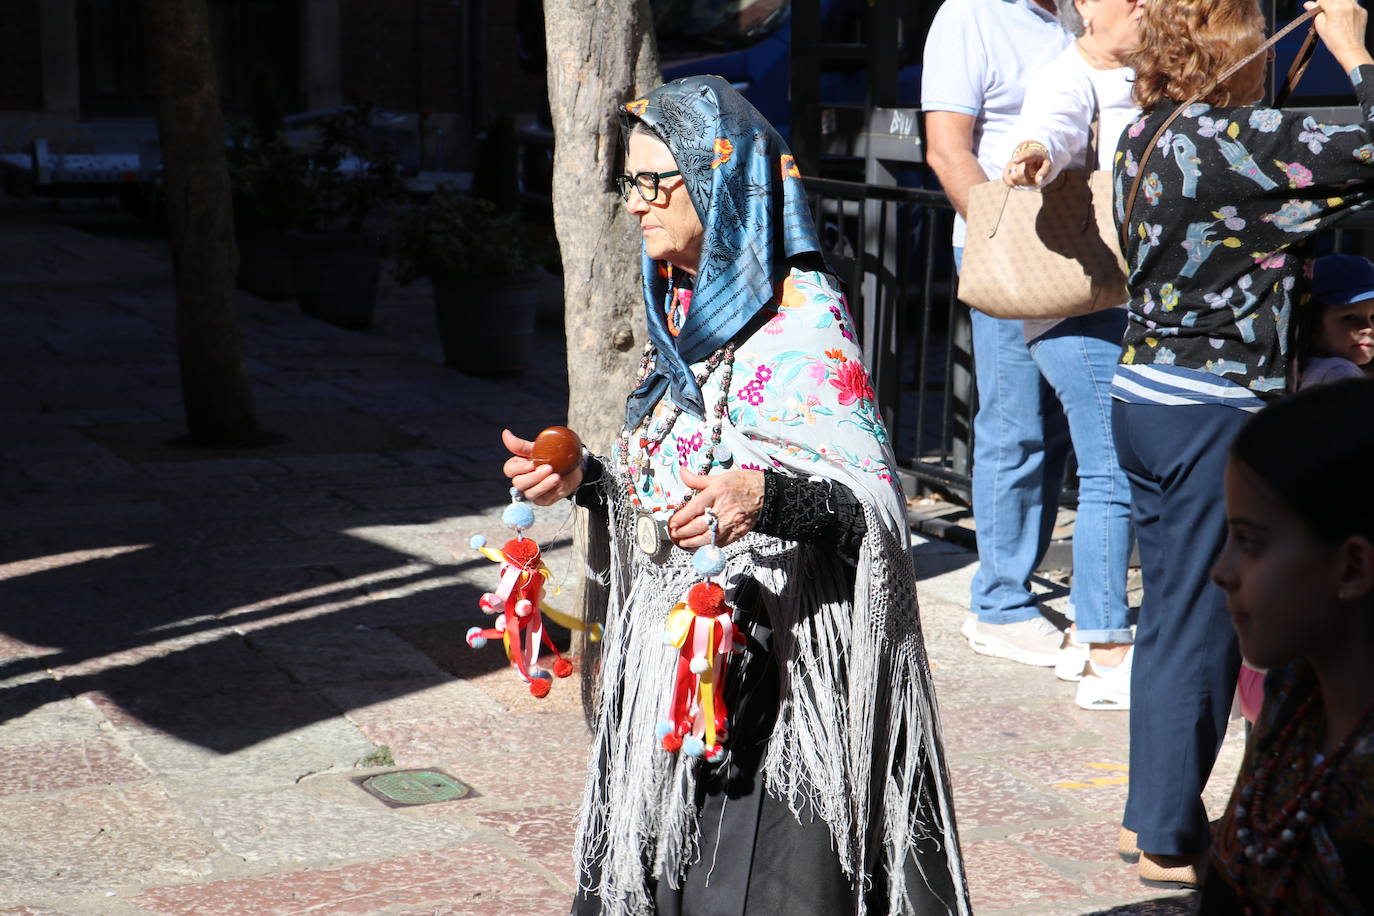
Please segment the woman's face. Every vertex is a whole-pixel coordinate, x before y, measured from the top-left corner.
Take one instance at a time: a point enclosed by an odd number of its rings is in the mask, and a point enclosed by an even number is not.
[[[1321,319],[1314,331],[1312,346],[1313,352],[1323,356],[1341,357],[1361,366],[1369,364],[1374,357],[1374,299],[1343,306],[1329,306],[1324,309]]]
[[[631,190],[625,206],[639,221],[643,237],[644,249],[650,258],[667,262],[691,275],[696,274],[701,252],[704,229],[686,189],[682,175],[660,179],[656,200],[646,202],[636,190]],[[667,146],[655,137],[638,132],[630,133],[624,173],[631,176],[644,172],[664,172],[677,170],[677,166]]]
[[[1212,580],[1226,592],[1227,604],[1244,658],[1256,667],[1274,667],[1299,656],[1312,655],[1341,640],[1342,609],[1336,595],[1341,581],[1339,550],[1316,539],[1303,519],[1293,512],[1253,470],[1232,457],[1224,474],[1228,539],[1212,570]]]
[[[1136,47],[1138,25],[1144,13],[1146,0],[1075,0],[1075,6],[1085,25],[1085,31],[1104,53],[1119,55]]]

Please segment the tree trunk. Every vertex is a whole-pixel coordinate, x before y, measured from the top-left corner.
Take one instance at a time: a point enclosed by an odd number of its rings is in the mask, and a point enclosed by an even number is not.
[[[624,405],[647,333],[643,316],[640,266],[640,237],[636,221],[625,212],[611,179],[621,168],[621,144],[616,107],[648,91],[661,81],[648,0],[544,0],[548,91],[555,135],[553,211],[564,271],[565,319],[569,388],[569,422],[593,451],[606,454],[623,421]]]
[[[548,92],[555,136],[553,211],[564,272],[565,322],[569,391],[569,424],[592,450],[606,456],[623,422],[625,399],[634,381],[640,351],[647,336],[643,308],[640,262],[641,238],[636,221],[624,209],[611,179],[621,167],[621,145],[617,106],[646,92],[662,81],[648,0],[544,0]],[[583,709],[591,723],[599,648],[578,634],[572,649],[582,657]],[[602,622],[605,612],[604,602],[588,591],[588,580],[579,580],[574,601],[588,622]],[[585,510],[579,510],[573,545],[579,567],[587,557],[589,521]]]
[[[232,290],[238,259],[232,224],[232,207],[225,151],[225,135],[210,40],[206,0],[143,0],[148,45],[157,63],[158,124],[164,171],[170,241],[176,285],[176,334],[185,410],[191,441],[207,445],[237,445],[249,443],[257,433],[253,399],[243,362],[241,337],[232,300]]]

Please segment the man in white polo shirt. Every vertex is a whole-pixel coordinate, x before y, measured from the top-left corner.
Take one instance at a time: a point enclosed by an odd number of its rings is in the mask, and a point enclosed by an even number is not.
[[[1055,666],[1063,636],[1041,613],[1028,582],[1048,546],[1055,519],[1068,448],[1067,428],[1060,405],[1026,349],[1021,321],[993,319],[972,311],[974,359],[979,406],[974,422],[973,504],[980,563],[972,584],[971,617],[962,629],[975,651],[1032,665]],[[926,156],[957,211],[953,237],[955,265],[961,265],[968,191],[973,185],[1000,177],[1008,155],[1007,136],[1022,106],[1024,90],[1036,70],[1057,56],[1072,39],[1059,25],[1051,0],[946,0],[934,18],[925,46],[922,82]]]

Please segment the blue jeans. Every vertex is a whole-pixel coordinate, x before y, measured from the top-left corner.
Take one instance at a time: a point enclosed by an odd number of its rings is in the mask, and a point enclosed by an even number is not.
[[[1194,854],[1208,850],[1211,829],[1200,797],[1224,738],[1241,659],[1223,591],[1210,580],[1210,570],[1227,537],[1223,481],[1229,445],[1249,414],[1228,406],[1113,403],[1113,429],[1120,461],[1132,489],[1132,509],[1144,580],[1144,597],[1139,618],[1132,671],[1129,756],[1130,778],[1123,825],[1137,833],[1139,848],[1156,855]]]
[[[1126,585],[1131,539],[1129,482],[1119,464],[1113,439],[1111,385],[1120,353],[1126,318],[1126,310],[1115,308],[1064,320],[1029,344],[1030,355],[1062,404],[1078,465],[1079,501],[1073,537],[1073,574],[1071,598],[1079,643],[1131,643]]]
[[[1009,624],[1033,619],[1040,614],[1029,581],[1048,547],[1055,521],[1069,441],[1066,422],[1059,403],[1028,352],[1020,320],[994,319],[975,310],[971,312],[975,376],[979,401],[974,427],[972,499],[980,564],[973,578],[970,607],[982,623]],[[962,264],[962,248],[954,248],[956,267]]]

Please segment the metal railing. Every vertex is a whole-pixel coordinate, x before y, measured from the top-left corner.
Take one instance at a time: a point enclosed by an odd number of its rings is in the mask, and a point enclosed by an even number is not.
[[[899,464],[914,480],[907,481],[911,493],[935,490],[967,502],[970,496],[972,421],[975,404],[970,323],[967,309],[955,299],[950,237],[953,208],[943,191],[809,178],[804,181],[827,256],[845,286],[851,313]]]

